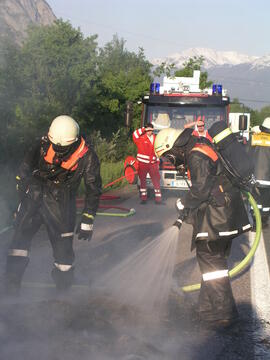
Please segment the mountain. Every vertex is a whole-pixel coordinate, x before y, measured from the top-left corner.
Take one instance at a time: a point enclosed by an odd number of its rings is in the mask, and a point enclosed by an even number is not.
[[[200,48],[191,48],[179,53],[171,55],[163,59],[153,59],[151,62],[155,65],[159,65],[163,62],[170,63],[174,63],[177,68],[181,68],[188,59],[195,56],[203,56],[205,60],[203,66],[208,73],[210,79],[216,83],[220,83],[227,89],[231,99],[237,98],[246,105],[252,108],[257,109],[270,104],[270,55],[260,56],[251,56],[238,53],[234,51],[217,51],[212,49]]]
[[[262,57],[256,56],[250,56],[245,54],[241,54],[234,51],[217,51],[212,49],[202,48],[191,48],[179,53],[177,53],[169,56],[164,59],[153,59],[152,62],[153,64],[158,65],[165,61],[168,63],[174,63],[177,67],[181,67],[185,61],[192,57],[197,56],[203,56],[205,60],[204,63],[204,68],[208,69],[209,68],[213,67],[226,65],[233,66],[244,64],[249,64],[255,67],[270,67],[270,54]]]
[[[17,44],[21,44],[26,35],[26,31],[28,26],[32,24],[43,25],[49,25],[53,23],[56,19],[56,17],[48,4],[45,0],[1,0],[0,13],[0,44],[7,35],[11,40],[16,42]]]

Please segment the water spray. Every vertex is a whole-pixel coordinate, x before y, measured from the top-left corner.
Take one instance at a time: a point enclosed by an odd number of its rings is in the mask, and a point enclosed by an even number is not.
[[[261,230],[262,226],[260,212],[258,208],[255,200],[252,195],[248,192],[249,193],[246,193],[249,202],[253,209],[255,217],[256,228],[256,232],[255,239],[252,246],[250,250],[244,259],[237,265],[231,270],[229,272],[229,277],[231,278],[235,276],[241,271],[246,268],[252,259],[258,247],[260,241],[261,235]],[[186,293],[195,291],[200,289],[201,285],[200,283],[196,283],[198,284],[188,285],[181,287],[181,290]]]

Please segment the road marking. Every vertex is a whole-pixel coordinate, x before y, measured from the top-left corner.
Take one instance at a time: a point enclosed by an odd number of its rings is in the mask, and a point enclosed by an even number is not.
[[[12,228],[12,226],[8,226],[0,230],[0,235],[3,234]]]
[[[263,235],[262,233],[260,243],[254,257],[253,263],[251,267],[251,295],[252,303],[254,307],[254,320],[258,319],[266,321],[269,321],[270,317],[270,281],[269,268],[267,260],[264,239]],[[250,233],[249,237],[250,247],[253,242],[255,237],[255,233]],[[261,329],[265,336],[265,329]],[[268,329],[269,334],[270,336],[270,329]]]

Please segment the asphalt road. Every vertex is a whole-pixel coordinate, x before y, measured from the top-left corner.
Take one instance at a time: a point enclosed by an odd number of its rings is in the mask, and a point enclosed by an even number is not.
[[[199,326],[196,317],[196,304],[199,292],[184,294],[181,290],[181,286],[200,282],[200,275],[194,253],[190,252],[191,227],[185,224],[180,231],[174,273],[174,283],[166,315],[157,321],[152,321],[149,317],[137,312],[134,308],[121,305],[109,298],[97,296],[91,289],[91,284],[103,274],[108,272],[139,248],[152,241],[173,223],[176,217],[175,200],[179,194],[172,192],[164,195],[164,204],[157,206],[151,198],[145,206],[139,203],[136,187],[128,187],[118,193],[120,199],[112,201],[117,205],[135,209],[136,213],[131,217],[99,216],[95,219],[94,235],[90,243],[76,240],[74,244],[76,256],[76,272],[75,285],[67,294],[58,294],[55,289],[51,280],[50,273],[53,261],[50,245],[45,230],[41,229],[33,241],[29,265],[25,274],[20,298],[6,298],[1,287],[0,313],[0,359],[55,360],[91,359],[96,360],[134,360],[145,359],[149,360],[234,359],[270,359],[270,315],[268,305],[270,295],[269,284],[269,247],[270,231],[267,226],[263,232],[264,243],[259,245],[259,251],[255,259],[248,268],[232,280],[233,291],[241,317],[239,325],[227,331],[207,330]],[[230,268],[240,262],[248,251],[253,238],[251,234],[235,239],[230,260]],[[2,287],[5,259],[12,231],[0,235],[0,257],[1,285]]]

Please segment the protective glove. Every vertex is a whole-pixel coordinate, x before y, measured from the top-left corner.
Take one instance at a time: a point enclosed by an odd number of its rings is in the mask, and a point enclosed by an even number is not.
[[[173,224],[173,226],[176,226],[180,231],[182,224],[182,222],[183,222],[179,217]]]
[[[185,207],[182,203],[180,198],[179,197],[176,201],[176,204],[175,205],[178,212],[183,211]]]
[[[179,199],[176,200],[176,204],[175,204],[178,214],[178,218],[173,225],[173,226],[177,226],[180,231],[180,229],[181,227],[183,222],[187,216],[188,214],[188,209],[186,209],[184,205],[181,201],[180,197]]]
[[[81,240],[86,240],[90,241],[92,237],[93,233],[93,228],[94,216],[90,214],[86,213],[83,213],[82,215],[81,222],[80,222],[78,227],[77,228],[78,239]]]

